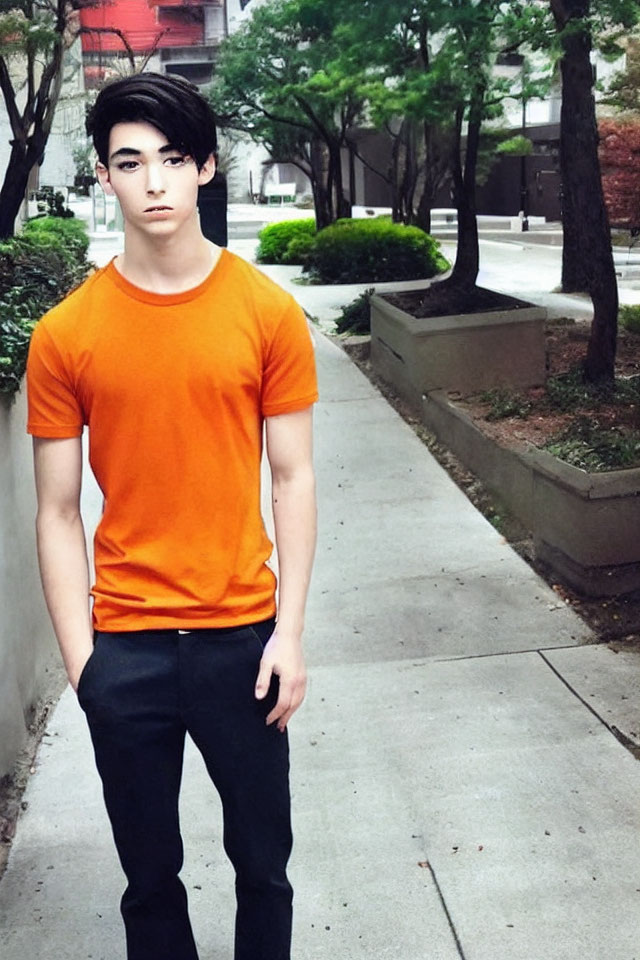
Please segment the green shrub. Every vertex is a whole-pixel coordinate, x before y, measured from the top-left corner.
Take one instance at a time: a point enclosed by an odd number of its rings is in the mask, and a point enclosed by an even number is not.
[[[338,333],[365,334],[370,332],[370,298],[375,291],[373,287],[363,293],[352,302],[343,308],[341,317],[336,320],[336,328]]]
[[[79,221],[44,218],[29,223],[22,234],[0,244],[0,394],[10,398],[19,389],[25,366],[31,334],[37,320],[86,278],[90,268],[86,258],[88,243],[86,233]],[[47,224],[48,219],[54,220],[62,226]]]
[[[283,261],[282,262],[289,264],[299,264],[306,266],[308,262],[315,243],[315,235],[307,234],[301,234],[292,238],[287,245]]]
[[[549,378],[546,384],[546,395],[549,408],[555,411],[570,412],[579,409],[595,409],[603,403],[627,405],[640,403],[640,377],[617,377],[614,382],[591,383],[585,380],[581,368],[575,368],[566,372]]]
[[[494,421],[511,418],[527,419],[531,411],[531,403],[517,393],[507,388],[501,387],[488,391],[480,396],[483,402],[490,404],[490,408],[484,418],[488,421]]]
[[[313,237],[316,233],[316,226],[315,219],[301,219],[274,223],[263,228],[258,235],[259,245],[256,258],[259,263],[284,264],[292,264],[300,261],[287,259],[290,255],[289,247],[293,240],[302,237]],[[298,254],[294,246],[293,253]]]
[[[640,305],[622,305],[619,310],[619,324],[626,330],[635,334],[640,334]]]
[[[31,219],[25,225],[22,236],[36,239],[40,244],[53,246],[64,254],[68,254],[72,262],[85,261],[89,245],[86,223],[77,219],[65,219],[53,216]]]
[[[640,465],[640,431],[624,428],[601,427],[598,422],[585,417],[579,417],[559,434],[549,439],[544,446],[550,453],[568,463],[587,471],[594,472],[631,467]]]
[[[429,278],[447,269],[449,264],[440,252],[438,242],[417,227],[410,227],[376,218],[371,220],[341,220],[319,232],[308,257],[307,266],[313,280],[322,283],[375,282]]]

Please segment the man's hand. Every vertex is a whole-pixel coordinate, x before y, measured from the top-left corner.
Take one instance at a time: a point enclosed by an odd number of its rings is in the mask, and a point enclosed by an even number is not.
[[[93,651],[93,646],[91,642],[86,650],[79,651],[67,665],[67,673],[70,685],[76,694],[81,675]]]
[[[280,732],[284,732],[288,721],[301,704],[304,698],[306,689],[306,670],[300,640],[293,637],[279,636],[277,627],[265,646],[260,665],[255,691],[256,698],[261,700],[267,695],[273,673],[279,678],[279,696],[276,704],[266,718],[267,726],[277,721],[277,726]]]

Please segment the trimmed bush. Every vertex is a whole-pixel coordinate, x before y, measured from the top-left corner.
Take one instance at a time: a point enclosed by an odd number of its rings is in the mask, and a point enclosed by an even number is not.
[[[90,268],[86,258],[88,239],[85,229],[80,221],[55,218],[44,218],[29,222],[22,234],[0,244],[0,396],[11,398],[19,388],[25,368],[31,334],[37,320],[86,278]]]
[[[86,223],[78,219],[65,219],[55,216],[48,216],[27,221],[21,236],[35,239],[39,244],[52,246],[62,254],[70,257],[70,263],[77,263],[85,260],[89,245]]]
[[[291,247],[293,241],[302,238],[313,238],[316,233],[316,226],[315,219],[302,219],[279,222],[265,227],[258,234],[259,244],[256,258],[259,263],[284,264],[292,264],[301,263],[301,260],[290,259],[291,256],[299,256],[301,251],[296,248],[295,244]]]
[[[335,321],[337,333],[364,334],[370,333],[371,328],[370,321],[370,299],[376,290],[373,287],[364,292],[348,305],[343,308],[341,316]]]
[[[313,281],[325,283],[375,282],[429,278],[448,269],[449,263],[439,251],[439,245],[435,239],[418,228],[393,223],[383,219],[367,220],[341,220],[319,232],[306,261]]]
[[[625,330],[634,334],[640,334],[640,305],[622,305],[619,310],[619,320],[620,324]]]
[[[316,234],[302,234],[292,238],[287,245],[283,262],[290,264],[301,264],[304,268],[308,264],[310,256],[315,244]]]

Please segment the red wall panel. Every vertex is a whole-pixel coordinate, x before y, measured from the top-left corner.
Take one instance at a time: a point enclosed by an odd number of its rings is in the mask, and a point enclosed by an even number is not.
[[[202,12],[195,3],[181,4],[181,8],[172,9],[165,15],[146,0],[106,0],[99,7],[83,9],[80,13],[82,26],[88,28],[104,28],[115,27],[123,33],[134,52],[143,53],[152,48],[159,34],[162,34],[157,48],[198,45],[204,42]],[[125,49],[121,40],[115,33],[89,32],[82,35],[83,51],[121,52]]]

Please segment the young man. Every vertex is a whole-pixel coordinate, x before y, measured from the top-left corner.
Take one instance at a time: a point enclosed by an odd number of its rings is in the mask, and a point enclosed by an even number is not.
[[[116,846],[128,883],[122,902],[128,960],[198,960],[179,872],[183,861],[177,804],[186,732],[199,747],[223,803],[225,848],[235,868],[237,901],[235,960],[289,960],[292,892],[285,871],[291,847],[286,726],[306,690],[301,634],[315,542],[315,506],[311,446],[311,406],[317,398],[312,342],[303,314],[292,298],[250,265],[208,242],[201,233],[196,205],[198,188],[214,176],[216,132],[210,109],[195,87],[178,78],[145,73],[112,83],[101,91],[87,123],[98,154],[97,174],[104,191],[118,197],[125,220],[125,250],[45,316],[34,331],[28,366],[29,431],[34,437],[39,558],[46,599],[70,681],[87,716]],[[91,589],[79,501],[81,481],[81,433],[88,425],[91,465],[104,496],[104,511],[95,536],[96,583]],[[273,511],[280,580],[276,623],[275,578],[267,564],[272,548],[260,515],[260,465],[264,427],[273,488]]]

